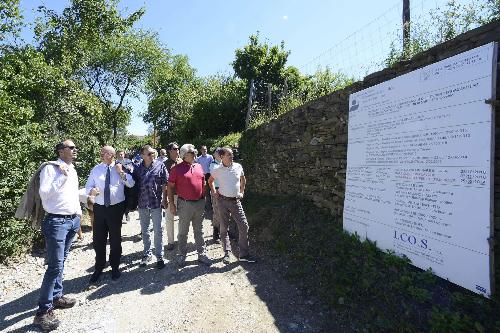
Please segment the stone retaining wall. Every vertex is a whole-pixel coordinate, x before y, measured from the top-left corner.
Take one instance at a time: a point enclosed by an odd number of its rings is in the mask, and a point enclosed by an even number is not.
[[[350,94],[364,89],[433,63],[493,41],[500,41],[500,22],[497,21],[463,34],[454,39],[434,47],[408,61],[400,63],[393,67],[369,75],[361,82],[357,82],[346,88],[315,100],[291,111],[271,122],[256,129],[253,134],[251,153],[242,151],[244,159],[249,158],[245,164],[249,188],[258,193],[286,195],[297,195],[310,199],[318,206],[329,210],[334,217],[342,217],[345,186],[347,143],[348,102]],[[500,253],[500,119],[496,116],[495,201],[495,224],[496,254]],[[496,268],[497,286],[500,279],[500,268],[497,262]],[[496,95],[500,97],[500,88]]]

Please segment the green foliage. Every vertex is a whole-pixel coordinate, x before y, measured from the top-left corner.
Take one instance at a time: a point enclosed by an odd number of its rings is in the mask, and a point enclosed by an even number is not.
[[[207,142],[207,145],[211,148],[209,149],[213,149],[216,147],[226,147],[224,146],[233,147],[239,147],[239,144],[242,134],[241,132],[237,132],[235,133],[231,133],[227,135],[216,138],[211,140]]]
[[[5,40],[8,35],[12,35],[16,36],[19,32],[18,28],[20,24],[21,18],[21,14],[19,8],[19,4],[20,0],[4,0],[0,2],[0,41]]]
[[[34,239],[40,239],[40,233],[35,231],[24,222],[13,219],[2,220],[0,224],[0,239],[3,239],[0,243],[0,262],[3,262],[12,257],[20,255],[31,247]]]
[[[245,208],[254,238],[258,240],[261,232],[271,233],[272,240],[258,243],[260,247],[277,252],[277,254],[286,258],[286,269],[282,272],[292,280],[300,283],[326,301],[337,313],[336,319],[354,331],[387,332],[493,332],[499,328],[500,299],[489,300],[481,296],[462,289],[433,275],[431,271],[422,271],[410,265],[408,258],[402,258],[378,249],[375,243],[367,240],[362,242],[357,235],[351,235],[342,231],[342,222],[302,198],[265,196],[248,193],[244,201]],[[245,167],[249,176],[257,170],[254,165],[249,171],[248,162],[244,154]],[[246,140],[241,140],[242,147]]]
[[[500,0],[494,0],[483,1],[479,0],[473,0],[468,3],[461,3],[456,0],[449,0],[443,8],[438,8],[429,12],[430,19],[428,20],[418,18],[410,22],[410,40],[405,50],[396,43],[392,42],[390,52],[384,62],[386,67],[392,66],[400,61],[409,59],[417,54],[422,52],[433,46],[452,39],[459,35],[477,27],[491,22],[500,18]]]
[[[254,84],[258,87],[263,87],[263,83],[280,84],[283,82],[283,76],[286,62],[290,52],[285,50],[285,45],[283,40],[280,45],[269,46],[267,43],[261,43],[259,40],[259,33],[249,36],[249,43],[242,48],[235,51],[235,59],[232,64],[236,76],[246,81],[248,86],[251,79],[254,79]]]

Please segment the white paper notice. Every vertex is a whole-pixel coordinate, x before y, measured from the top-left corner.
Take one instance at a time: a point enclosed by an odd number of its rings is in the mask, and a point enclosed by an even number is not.
[[[415,266],[425,269],[430,267],[438,275],[477,293],[490,296],[490,275],[489,244],[491,215],[492,145],[492,107],[484,101],[494,96],[493,74],[495,67],[496,51],[495,44],[491,43],[428,66],[351,95],[350,100],[348,135],[347,176],[344,211],[344,229],[376,242],[378,247],[395,251],[398,255],[406,255]]]

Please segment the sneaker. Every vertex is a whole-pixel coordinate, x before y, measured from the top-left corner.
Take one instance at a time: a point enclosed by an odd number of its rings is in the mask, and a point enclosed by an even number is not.
[[[152,256],[150,255],[146,255],[142,257],[141,261],[140,266],[143,267],[147,266],[147,264],[150,260],[151,262]]]
[[[167,243],[166,250],[170,251],[174,249],[174,245],[173,243],[169,243],[168,245]]]
[[[165,264],[163,260],[158,260],[156,264],[157,269],[163,269],[165,266]]]
[[[198,262],[203,264],[209,266],[213,263],[212,262],[205,254],[199,254],[198,257]]]
[[[119,269],[118,268],[116,269],[112,269],[111,276],[112,280],[115,281],[119,279],[121,275],[121,273]]]
[[[256,259],[249,255],[245,255],[247,256],[240,257],[239,260],[241,262],[255,263],[256,261]]]
[[[186,263],[186,255],[180,254],[179,253],[176,257],[176,261],[177,263],[180,267],[184,267]]]
[[[231,251],[226,251],[224,256],[223,259],[223,263],[225,264],[229,264],[235,261],[235,258]]]
[[[102,271],[98,270],[99,271],[94,271],[89,281],[89,284],[96,284],[99,280],[100,274],[101,276]]]
[[[62,296],[53,300],[53,304],[54,308],[65,309],[73,307],[76,303],[76,299],[71,298],[64,296]]]
[[[57,329],[60,324],[60,322],[56,317],[52,309],[42,313],[37,313],[34,319],[33,323],[41,327],[43,331],[49,331]]]

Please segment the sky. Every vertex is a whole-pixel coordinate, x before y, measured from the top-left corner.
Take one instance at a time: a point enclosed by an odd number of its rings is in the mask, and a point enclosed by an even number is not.
[[[118,7],[125,13],[130,13],[144,6],[147,11],[135,27],[151,30],[158,33],[160,41],[175,54],[184,54],[188,56],[191,66],[196,68],[198,75],[205,76],[219,73],[232,73],[231,63],[234,59],[235,50],[247,44],[249,35],[259,32],[262,40],[274,45],[284,41],[286,49],[291,51],[287,64],[295,66],[304,71],[311,60],[316,57],[337,52],[335,46],[357,31],[378,30],[379,35],[373,38],[365,33],[370,43],[380,44],[381,34],[388,35],[381,30],[388,22],[399,21],[401,17],[400,7],[403,0],[383,0],[371,1],[353,0],[349,1],[331,0],[204,0],[121,0]],[[32,22],[37,14],[33,11],[42,4],[51,9],[59,11],[70,3],[66,0],[21,0],[21,8],[27,22]],[[147,100],[143,97],[139,100],[132,101],[134,112],[132,122],[128,128],[130,134],[145,135],[149,126],[143,123],[138,114],[147,108]],[[359,34],[354,34],[352,48],[355,54],[363,53],[363,46],[367,41],[354,41]],[[433,4],[438,0],[411,0],[418,5]],[[29,42],[30,32],[25,30],[22,35]],[[367,27],[368,23],[380,17],[384,18]],[[344,59],[350,60],[350,54],[345,54]],[[346,51],[342,43],[339,52]]]

